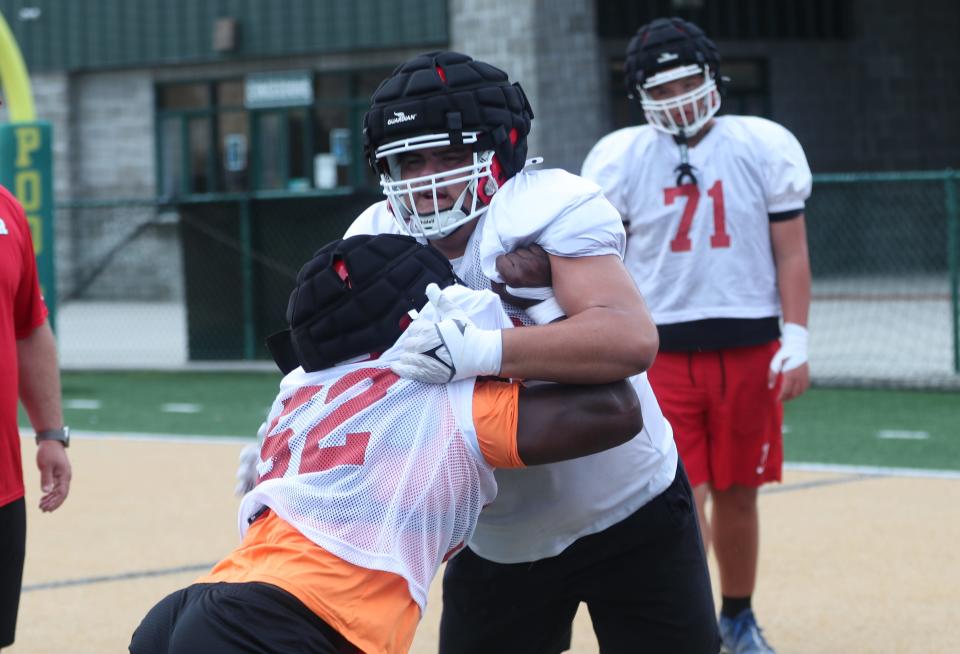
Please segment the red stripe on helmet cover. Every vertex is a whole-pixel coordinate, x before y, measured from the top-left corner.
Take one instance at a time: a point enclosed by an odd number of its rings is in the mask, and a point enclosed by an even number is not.
[[[333,263],[333,270],[337,273],[341,280],[345,282],[347,287],[350,288],[351,284],[349,278],[349,274],[346,267],[345,263],[342,259],[336,258]]]

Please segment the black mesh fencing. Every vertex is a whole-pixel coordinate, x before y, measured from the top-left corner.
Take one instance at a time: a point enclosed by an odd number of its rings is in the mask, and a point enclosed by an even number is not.
[[[810,322],[811,372],[818,383],[869,386],[959,387],[957,340],[957,175],[949,173],[826,175],[815,178],[814,191],[807,207],[808,237],[813,278],[813,297]]]

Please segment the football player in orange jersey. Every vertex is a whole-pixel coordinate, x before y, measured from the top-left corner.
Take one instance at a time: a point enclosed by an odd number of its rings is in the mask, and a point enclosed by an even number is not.
[[[510,380],[469,378],[441,385],[400,378],[389,367],[402,353],[396,343],[406,338],[411,310],[421,310],[424,321],[450,321],[462,328],[511,328],[497,295],[458,285],[449,261],[437,250],[402,235],[360,235],[332,243],[319,251],[301,270],[286,313],[291,328],[270,338],[270,348],[285,375],[272,409],[257,464],[258,484],[243,499],[238,516],[243,542],[196,583],[164,598],[149,612],[135,632],[129,650],[134,654],[208,652],[407,652],[426,603],[427,586],[444,560],[461,549],[473,530],[481,509],[496,497],[495,467],[521,468],[595,453],[624,443],[643,429],[640,402],[629,382],[581,387],[549,384],[526,387]]]

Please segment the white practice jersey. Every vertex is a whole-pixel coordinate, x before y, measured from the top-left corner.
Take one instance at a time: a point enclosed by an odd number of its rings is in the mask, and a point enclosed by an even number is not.
[[[499,490],[496,500],[483,511],[469,544],[480,556],[501,563],[528,562],[556,555],[580,537],[601,531],[624,519],[665,490],[674,479],[678,457],[671,429],[663,416],[645,373],[631,379],[641,403],[645,429],[632,440],[613,449],[577,459],[516,470],[498,469],[496,474]],[[593,183],[560,170],[522,171],[499,189],[468,244],[464,256],[454,263],[457,275],[473,289],[489,289],[496,276],[495,259],[500,254],[535,242],[556,256],[622,255],[625,237],[619,215]],[[383,201],[368,208],[352,225],[346,235],[402,232]],[[517,326],[534,324],[521,309],[504,303],[506,311]]]
[[[582,175],[598,183],[622,216],[630,235],[625,263],[636,280],[658,325],[714,318],[765,318],[781,314],[771,242],[769,214],[802,210],[811,191],[812,178],[802,147],[787,129],[766,119],[746,116],[721,116],[700,142],[688,152],[698,184],[677,187],[677,168],[680,164],[679,149],[673,138],[646,125],[618,130],[598,141],[584,162]]]
[[[247,531],[249,519],[265,505],[319,546],[353,565],[398,574],[406,580],[412,597],[424,610],[430,583],[443,560],[468,541],[480,511],[497,495],[493,468],[481,454],[473,419],[474,378],[440,386],[398,378],[388,366],[397,353],[395,346],[376,361],[340,366],[308,374],[299,367],[284,378],[268,419],[269,430],[262,446],[258,485],[243,498],[239,513],[241,536]],[[451,296],[476,323],[493,329],[511,326],[496,296],[490,292],[478,293],[466,289]]]

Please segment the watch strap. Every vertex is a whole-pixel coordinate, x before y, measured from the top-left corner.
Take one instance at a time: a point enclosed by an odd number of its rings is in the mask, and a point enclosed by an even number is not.
[[[52,429],[42,430],[36,433],[35,439],[38,444],[43,441],[53,440],[63,443],[64,447],[68,447],[70,439],[69,427],[65,426],[58,429]]]

